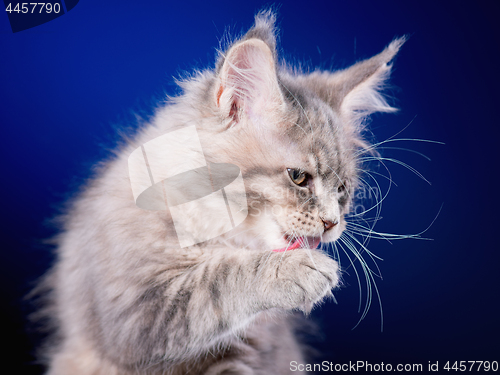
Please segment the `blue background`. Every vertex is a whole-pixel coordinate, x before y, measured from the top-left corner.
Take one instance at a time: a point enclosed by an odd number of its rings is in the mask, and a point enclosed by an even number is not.
[[[400,165],[388,163],[395,184],[383,205],[382,219],[376,226],[377,231],[404,234],[417,233],[426,229],[426,240],[370,241],[370,250],[385,259],[379,265],[383,279],[377,282],[382,301],[384,329],[381,333],[381,317],[376,297],[366,318],[352,331],[359,318],[357,282],[351,266],[345,287],[335,293],[338,303],[329,302],[312,314],[322,327],[322,335],[312,343],[321,353],[319,358],[344,363],[353,360],[390,363],[421,363],[463,360],[500,360],[499,309],[498,181],[499,97],[499,2],[331,1],[289,2],[279,5],[280,46],[287,60],[309,66],[342,68],[380,51],[393,37],[406,34],[411,36],[396,60],[390,93],[401,110],[397,115],[376,115],[371,126],[376,139],[382,141],[401,131],[397,137],[434,140],[446,143],[397,142],[387,145],[422,152],[432,161],[405,150],[382,149],[383,156],[396,158],[419,170],[431,185]],[[232,36],[251,27],[254,13],[269,3],[254,1],[182,2],[162,1],[82,1],[66,15],[32,29],[12,34],[6,14],[0,14],[0,174],[1,178],[0,321],[5,348],[1,352],[3,366],[13,365],[17,374],[38,374],[43,368],[33,363],[32,350],[39,336],[28,333],[25,318],[31,307],[21,299],[52,262],[51,248],[42,241],[54,233],[47,221],[90,173],[93,164],[107,155],[116,140],[116,129],[135,125],[137,115],[147,118],[158,100],[178,92],[172,77],[194,69],[213,66],[215,50],[227,29]]]

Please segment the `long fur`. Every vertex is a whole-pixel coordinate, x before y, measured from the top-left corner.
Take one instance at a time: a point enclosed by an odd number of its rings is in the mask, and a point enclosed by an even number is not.
[[[62,228],[57,240],[58,260],[44,283],[51,292],[47,311],[57,328],[47,354],[50,375],[177,374],[288,374],[290,361],[303,362],[303,349],[294,334],[297,324],[292,311],[308,312],[325,298],[340,281],[338,264],[324,252],[310,247],[308,241],[316,238],[325,243],[335,241],[342,234],[359,176],[359,148],[368,146],[362,135],[362,125],[369,113],[393,111],[380,92],[390,72],[390,62],[404,40],[397,39],[378,55],[341,72],[292,73],[279,67],[276,50],[275,15],[268,11],[257,14],[254,25],[245,36],[235,41],[220,55],[215,69],[201,72],[180,83],[183,93],[158,110],[150,122],[116,152],[116,157],[104,163],[98,174],[86,185],[61,218]],[[127,159],[134,150],[157,137],[190,124],[196,127],[207,162],[236,164],[243,173],[249,212],[247,219],[233,230],[217,238],[185,248],[179,246],[170,211],[147,211],[135,206],[129,179]],[[217,224],[219,219],[203,220],[186,211],[183,218],[189,225],[200,229]],[[289,168],[307,172],[307,186],[297,186],[290,178]],[[285,248],[300,237],[304,242],[300,249],[278,252],[271,250]]]

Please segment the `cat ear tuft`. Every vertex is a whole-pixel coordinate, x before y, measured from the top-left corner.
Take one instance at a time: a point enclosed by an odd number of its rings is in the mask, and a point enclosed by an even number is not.
[[[270,9],[264,10],[257,13],[255,17],[255,21],[253,26],[245,35],[242,40],[255,39],[253,38],[259,39],[265,42],[273,53],[274,57],[276,54],[276,30],[275,26],[276,20],[276,16],[274,12]]]
[[[226,55],[218,76],[218,81],[214,92],[216,105],[225,116],[230,117],[237,122],[243,114],[250,116],[257,116],[264,111],[269,110],[283,101],[277,78],[274,53],[268,45],[262,39],[252,38],[237,43],[230,48]]]
[[[375,112],[394,112],[398,110],[390,106],[382,94],[382,92],[391,72],[392,66],[391,62],[405,41],[406,37],[401,37],[393,41],[379,54],[369,59],[362,61],[347,69],[339,75],[341,85],[341,98],[340,107],[341,113],[351,118],[356,122],[360,122],[366,117]]]
[[[369,115],[376,112],[394,112],[398,110],[390,106],[382,93],[385,84],[390,75],[392,66],[391,62],[407,38],[401,37],[392,41],[381,53],[366,60],[361,61],[344,70],[332,73],[326,72],[315,72],[303,78],[306,85],[326,101],[346,119],[355,126],[359,128]]]

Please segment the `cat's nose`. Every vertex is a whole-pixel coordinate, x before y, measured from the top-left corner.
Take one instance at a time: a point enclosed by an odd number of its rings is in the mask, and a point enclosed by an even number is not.
[[[332,221],[334,222],[326,220],[322,219],[322,220],[324,224],[324,232],[328,231],[329,230],[338,224],[338,220]]]

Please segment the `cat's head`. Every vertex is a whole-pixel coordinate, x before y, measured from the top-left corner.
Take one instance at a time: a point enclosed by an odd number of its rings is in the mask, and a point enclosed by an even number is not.
[[[230,234],[234,240],[250,247],[261,246],[272,249],[303,247],[316,247],[319,241],[334,242],[346,227],[345,216],[350,210],[361,171],[360,156],[370,147],[362,137],[364,120],[373,112],[394,112],[380,92],[392,68],[389,64],[404,41],[398,38],[379,54],[342,71],[302,73],[281,67],[277,59],[274,25],[274,16],[270,13],[261,13],[256,18],[256,23],[243,38],[235,42],[222,54],[211,86],[207,113],[216,120],[217,125],[210,130],[212,139],[206,150],[208,157],[215,161],[234,163],[242,169],[250,212],[246,221]]]

